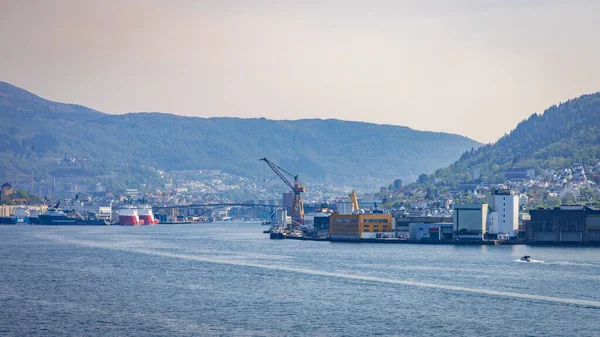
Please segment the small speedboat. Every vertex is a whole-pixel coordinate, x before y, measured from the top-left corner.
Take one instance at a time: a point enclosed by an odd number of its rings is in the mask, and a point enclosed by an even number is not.
[[[529,262],[531,262],[531,256],[527,255],[523,256],[520,259],[520,261]]]

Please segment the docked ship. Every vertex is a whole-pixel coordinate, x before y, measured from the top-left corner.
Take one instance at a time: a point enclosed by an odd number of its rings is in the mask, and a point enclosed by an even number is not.
[[[133,226],[140,225],[144,223],[140,219],[137,208],[129,205],[120,207],[118,212],[119,218],[118,223],[122,225]]]
[[[17,223],[17,218],[14,216],[0,216],[0,225],[15,224]]]
[[[0,219],[0,224],[8,225],[19,224],[29,224],[29,215],[28,208],[24,206],[18,206],[13,208],[14,213],[13,213],[9,216],[1,216]]]
[[[37,209],[30,209],[29,212],[29,220],[30,224],[41,224],[39,217],[41,213],[41,211]]]
[[[158,224],[159,220],[154,218],[153,212],[152,211],[152,207],[148,205],[143,205],[137,208],[138,216],[140,221],[143,221],[142,224],[147,225],[151,225]]]
[[[20,206],[14,208],[14,210],[17,224],[29,224],[30,222],[30,213],[28,207]]]
[[[53,209],[49,209],[45,214],[39,215],[39,225],[58,225],[62,226],[66,225],[89,226],[109,225],[108,221],[101,219],[87,219],[82,216],[76,212],[71,212],[67,213],[60,209],[55,208]]]

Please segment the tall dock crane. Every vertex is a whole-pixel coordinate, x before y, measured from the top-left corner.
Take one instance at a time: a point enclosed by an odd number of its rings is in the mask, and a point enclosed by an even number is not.
[[[302,225],[304,218],[304,212],[303,205],[300,193],[306,192],[306,187],[300,184],[298,180],[298,175],[294,175],[270,161],[266,157],[258,160],[260,161],[264,161],[279,177],[283,182],[291,188],[294,193],[293,201],[292,205],[291,212],[292,225]],[[286,177],[284,173],[295,179],[293,185]]]

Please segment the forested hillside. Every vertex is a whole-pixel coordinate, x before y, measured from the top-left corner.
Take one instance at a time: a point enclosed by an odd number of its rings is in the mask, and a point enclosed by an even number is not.
[[[474,168],[481,168],[483,181],[498,182],[502,181],[503,170],[509,168],[536,168],[538,173],[543,169],[559,169],[569,167],[572,163],[597,164],[600,160],[600,92],[595,94],[585,95],[551,107],[542,114],[534,114],[522,122],[509,134],[504,136],[496,143],[486,145],[472,151],[465,152],[458,161],[446,168],[437,171],[436,175],[447,182],[458,181],[468,181],[472,178],[471,173]]]
[[[321,182],[359,184],[389,183],[392,179],[412,177],[424,172],[431,172],[452,162],[466,150],[481,145],[468,138],[451,134],[417,131],[406,127],[334,120],[317,120],[278,121],[265,119],[209,118],[184,117],[162,113],[133,113],[122,115],[110,115],[80,106],[51,102],[9,84],[0,82],[0,171],[6,176],[13,173],[32,174],[40,179],[65,174],[103,175],[117,167],[128,167],[128,174],[135,175],[135,167],[149,166],[164,170],[215,169],[244,176],[256,175],[261,168],[258,159],[265,156],[294,173],[300,173],[303,178]],[[59,165],[66,152],[68,158],[76,159],[76,164],[63,166]],[[133,176],[133,182],[142,178]]]

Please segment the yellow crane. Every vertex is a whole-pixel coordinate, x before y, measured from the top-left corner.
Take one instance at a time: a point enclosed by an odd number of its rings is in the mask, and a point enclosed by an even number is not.
[[[352,208],[353,213],[358,212],[359,210],[359,206],[356,195],[355,191],[353,190],[349,196],[350,196]]]

